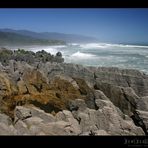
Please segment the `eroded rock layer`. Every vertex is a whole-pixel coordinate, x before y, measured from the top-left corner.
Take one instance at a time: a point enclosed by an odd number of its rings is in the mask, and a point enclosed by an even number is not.
[[[98,68],[92,67],[84,67],[80,65],[52,62],[54,63],[46,62],[44,63],[40,62],[36,62],[29,64],[24,61],[9,60],[9,63],[5,66],[0,63],[0,134],[3,135],[147,135],[148,127],[147,122],[148,124],[148,76],[136,70],[121,69],[115,68],[108,68],[102,67]]]

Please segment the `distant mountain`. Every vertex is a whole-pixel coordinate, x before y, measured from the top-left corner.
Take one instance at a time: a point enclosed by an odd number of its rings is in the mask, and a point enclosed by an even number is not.
[[[57,32],[45,32],[39,33],[26,30],[21,30],[5,29],[0,29],[0,31],[7,32],[17,33],[18,34],[28,36],[39,39],[54,40],[62,40],[68,43],[83,43],[98,42],[98,39],[97,39],[93,37],[86,36],[73,34],[55,33]]]
[[[56,45],[67,44],[63,41],[57,40],[53,40],[41,39],[30,37],[32,36],[22,35],[17,33],[5,31],[4,33],[4,31],[0,31],[0,46],[11,45]]]

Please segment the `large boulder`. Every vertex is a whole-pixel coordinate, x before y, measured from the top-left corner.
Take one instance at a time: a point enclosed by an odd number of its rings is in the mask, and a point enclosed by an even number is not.
[[[51,114],[44,112],[44,110],[42,110],[36,107],[31,107],[31,113],[34,118],[34,116],[38,117],[42,119],[44,123],[55,122],[56,120],[56,118]]]
[[[16,123],[18,119],[19,120],[20,118],[20,120],[24,120],[28,118],[32,117],[32,114],[30,109],[28,108],[26,108],[22,106],[16,106],[14,113],[15,117],[15,121]]]

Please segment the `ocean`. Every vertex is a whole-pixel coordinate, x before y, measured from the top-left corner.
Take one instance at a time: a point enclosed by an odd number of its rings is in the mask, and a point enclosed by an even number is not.
[[[148,74],[148,46],[132,45],[117,44],[99,43],[79,44],[75,43],[71,43],[71,44],[60,46],[29,46],[19,47],[15,47],[12,49],[22,48],[26,50],[31,50],[35,52],[40,50],[44,50],[54,55],[59,51],[61,52],[64,58],[66,63],[70,63],[81,64],[87,66],[93,66],[97,67],[101,66],[106,67],[116,67],[130,69],[135,69],[139,70]]]

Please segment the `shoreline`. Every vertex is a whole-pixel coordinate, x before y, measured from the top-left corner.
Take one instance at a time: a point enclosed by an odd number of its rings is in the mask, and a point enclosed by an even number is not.
[[[75,45],[68,47],[70,46],[48,46],[34,47],[22,48],[25,49],[30,50],[34,52],[41,51],[43,48],[47,53],[51,53],[53,55],[57,55],[55,54],[59,51],[61,52],[66,63],[71,63],[80,64],[84,66],[106,67],[115,67],[127,69],[136,69],[147,74],[148,74],[148,71],[146,63],[147,63],[147,51],[144,49],[138,48],[140,49],[132,48],[128,50],[128,47],[125,47],[125,49],[119,48],[119,51],[115,49],[117,48],[115,47],[109,47],[103,48],[103,45],[98,47],[97,46],[99,45],[85,44],[81,47],[80,45],[75,46]],[[119,53],[121,52],[120,51],[123,52],[123,55]],[[111,53],[110,54],[110,49],[113,52]],[[93,49],[88,49],[88,48],[92,48]],[[139,52],[140,50],[141,49],[141,52]],[[128,53],[129,50],[129,55]],[[92,54],[91,52],[92,50]]]

